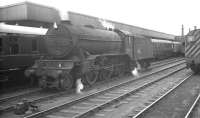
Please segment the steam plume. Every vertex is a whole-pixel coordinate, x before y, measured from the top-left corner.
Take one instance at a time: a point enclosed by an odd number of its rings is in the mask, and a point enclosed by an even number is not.
[[[81,94],[82,92],[81,91],[84,87],[81,81],[81,78],[79,78],[78,80],[77,78],[76,85],[76,93]]]
[[[132,74],[137,77],[139,76],[138,69],[136,68],[135,67],[133,71],[132,69]]]
[[[107,21],[103,19],[99,19],[99,21],[102,25],[104,27],[107,29],[114,29],[115,28],[113,24],[108,22]]]
[[[133,69],[135,70],[132,70],[133,77],[134,76],[138,77],[139,75],[138,69],[139,71],[141,68],[140,64],[138,63],[140,62],[136,62],[137,65],[138,66]]]

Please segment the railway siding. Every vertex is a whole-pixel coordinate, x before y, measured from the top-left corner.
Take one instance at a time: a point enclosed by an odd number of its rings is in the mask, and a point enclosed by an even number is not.
[[[75,99],[77,99],[81,97],[83,97],[98,91],[103,90],[107,88],[109,88],[115,85],[118,85],[123,82],[125,83],[131,80],[134,80],[139,79],[148,75],[156,73],[161,70],[164,69],[171,67],[176,62],[186,62],[182,60],[177,59],[179,60],[177,60],[169,61],[172,63],[167,62],[167,64],[165,65],[162,64],[162,66],[156,68],[152,68],[150,71],[142,73],[140,73],[140,77],[139,78],[130,76],[128,77],[124,77],[123,79],[119,78],[117,78],[119,80],[116,80],[116,78],[111,79],[113,80],[109,80],[109,82],[100,82],[95,85],[92,87],[88,89],[87,88],[82,92],[85,92],[81,95],[74,94],[69,96],[69,95],[62,96],[53,98],[52,99],[48,99],[48,100],[37,103],[43,111],[44,110],[45,110],[52,107],[53,106],[60,104],[62,104],[67,101],[71,101]],[[103,85],[105,86],[102,86]]]
[[[183,70],[178,72],[160,81],[153,85],[142,90],[135,94],[133,94],[128,97],[124,99],[123,99],[117,103],[110,106],[102,110],[101,110],[90,117],[91,118],[113,118],[129,118],[133,117],[138,113],[144,109],[146,107],[153,102],[170,89],[182,81],[186,76],[190,75],[190,72],[185,69]],[[185,73],[187,74],[182,74]],[[102,116],[104,117],[101,117]]]
[[[199,118],[200,116],[200,91],[198,97],[197,96],[193,104],[190,108],[188,112],[185,117],[186,118]]]
[[[98,101],[98,105],[97,106],[93,106],[94,104],[92,105],[93,107],[90,106],[89,111],[85,111],[86,109],[84,108],[85,113],[84,113],[81,115],[79,110],[78,116],[77,115],[77,112],[75,115],[74,113],[75,117],[76,117],[82,117],[82,115],[86,115],[88,113],[90,113],[94,109],[96,112],[96,109],[101,108],[108,104],[111,102],[115,101],[119,99],[121,99],[122,96],[125,96],[129,94],[129,93],[122,91],[120,91],[124,86],[125,85],[130,87],[131,86],[137,89],[137,87],[142,88],[144,88],[139,85],[147,86],[152,84],[152,79],[156,82],[158,78],[163,79],[163,77],[166,77],[167,74],[168,77],[168,74],[173,72],[174,73],[181,68],[185,67],[185,66],[182,62],[182,65],[179,61],[179,63],[174,64],[175,67],[169,69],[163,70],[165,71],[160,72],[160,74],[152,74],[151,77],[147,76],[149,79],[146,78],[140,81],[140,79],[138,82],[132,83],[129,82],[128,86],[126,81],[125,83],[119,85],[115,85],[115,86],[108,89],[96,92],[91,95],[79,98],[76,100],[70,102],[70,101],[60,104],[62,105],[57,105],[57,106],[48,110],[45,110],[38,113],[27,116],[27,118],[36,117],[40,116],[47,115],[50,117],[52,116],[48,115],[52,113],[52,112],[57,114],[58,113],[59,113],[58,116],[62,115],[66,116],[66,114],[60,114],[59,110],[64,110],[64,108],[69,107],[70,107],[70,111],[72,106],[77,106],[73,104],[84,103],[85,99],[86,101],[90,99],[91,101],[91,99],[95,101],[98,99],[93,99],[91,98],[96,98],[96,96],[98,96],[102,94],[111,92],[111,91],[116,89],[115,93],[111,93],[114,94],[114,95],[117,94],[112,100],[104,101],[102,104],[102,101]],[[128,90],[128,92],[133,92],[136,90]],[[121,95],[119,94],[124,93]],[[163,75],[165,73],[166,75]],[[154,76],[156,75],[157,77]],[[179,64],[177,65],[175,64]],[[163,74],[161,74],[162,72]]]
[[[40,110],[44,110],[49,108],[53,106],[55,106],[59,104],[63,104],[64,102],[76,99],[86,95],[86,96],[90,94],[104,89],[109,88],[112,86],[118,85],[121,83],[126,83],[131,80],[138,79],[139,79],[146,76],[157,73],[161,70],[165,70],[176,64],[173,63],[177,62],[181,63],[186,62],[182,60],[184,59],[172,59],[174,60],[169,59],[168,61],[166,60],[165,59],[165,63],[154,64],[154,66],[149,71],[142,73],[140,73],[140,77],[139,78],[130,76],[126,77],[122,78],[124,79],[117,78],[112,78],[111,82],[100,82],[96,84],[92,87],[91,88],[87,88],[84,90],[84,94],[80,95],[74,94],[76,95],[69,93],[71,94],[67,94],[68,93],[67,92],[62,92],[62,94],[58,93],[58,95],[53,95],[49,95],[53,97],[51,97],[41,98],[43,99],[39,100],[41,99],[34,101],[31,102],[35,102],[38,107],[39,105]],[[2,114],[0,115],[3,117],[7,117],[15,118],[19,117],[15,115],[10,111]],[[7,96],[8,98],[12,95],[4,95]],[[16,96],[15,94],[13,95],[17,97],[18,93]],[[6,105],[8,103],[2,103]],[[34,98],[37,97],[36,95]],[[13,101],[15,99],[14,97]],[[117,79],[117,81],[115,80]],[[54,97],[52,96],[56,96]],[[158,66],[155,66],[156,65]],[[103,85],[105,86],[102,86]],[[14,105],[14,102],[13,103]]]
[[[192,106],[185,117],[186,118],[199,118],[200,116],[200,92],[198,96],[199,97],[197,97]]]
[[[184,118],[187,112],[191,106],[195,99],[198,95],[200,91],[200,80],[198,76],[192,76],[192,77],[179,86],[174,90],[168,94],[166,96],[156,103],[151,107],[142,113],[136,118],[162,118],[168,117],[166,118]]]

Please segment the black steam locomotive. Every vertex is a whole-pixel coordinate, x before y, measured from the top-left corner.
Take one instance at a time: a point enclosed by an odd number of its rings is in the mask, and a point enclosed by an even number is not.
[[[28,69],[25,73],[27,77],[33,78],[37,78],[39,81],[39,86],[43,88],[55,87],[59,89],[68,89],[73,87],[77,78],[82,78],[82,83],[91,85],[97,82],[95,81],[108,79],[112,76],[122,75],[125,73],[129,72],[138,66],[143,68],[147,68],[150,64],[153,59],[161,57],[169,57],[177,53],[176,47],[174,42],[169,43],[157,42],[153,42],[150,37],[141,36],[133,35],[127,31],[123,31],[115,29],[112,31],[96,29],[92,27],[88,27],[76,26],[69,24],[61,24],[57,26],[50,28],[47,32],[44,39],[44,45],[47,55],[42,59],[37,60],[33,66]]]

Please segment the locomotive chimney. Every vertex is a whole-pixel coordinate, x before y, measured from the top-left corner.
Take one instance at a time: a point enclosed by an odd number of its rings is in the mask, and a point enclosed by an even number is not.
[[[184,25],[182,23],[182,33],[181,35],[183,38],[184,34]]]
[[[197,28],[197,26],[194,26],[194,30],[198,29]]]

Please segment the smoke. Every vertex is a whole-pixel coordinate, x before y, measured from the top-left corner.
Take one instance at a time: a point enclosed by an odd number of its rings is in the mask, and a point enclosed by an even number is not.
[[[81,78],[79,78],[78,80],[77,78],[76,85],[76,93],[81,94],[83,92],[81,91],[84,87],[84,86],[81,81]]]
[[[139,72],[137,71],[141,69],[140,63],[139,65],[139,62],[136,62],[137,65],[138,66],[133,69],[135,70],[132,70],[132,75],[138,77],[139,77]]]
[[[53,25],[54,29],[57,29],[58,27],[55,21]]]
[[[139,75],[137,67],[136,69],[135,67],[133,71],[132,69],[132,73],[134,77],[135,76],[138,77]]]
[[[103,19],[99,19],[99,21],[102,25],[104,27],[107,29],[114,29],[115,28],[113,24],[108,22],[107,21]]]

